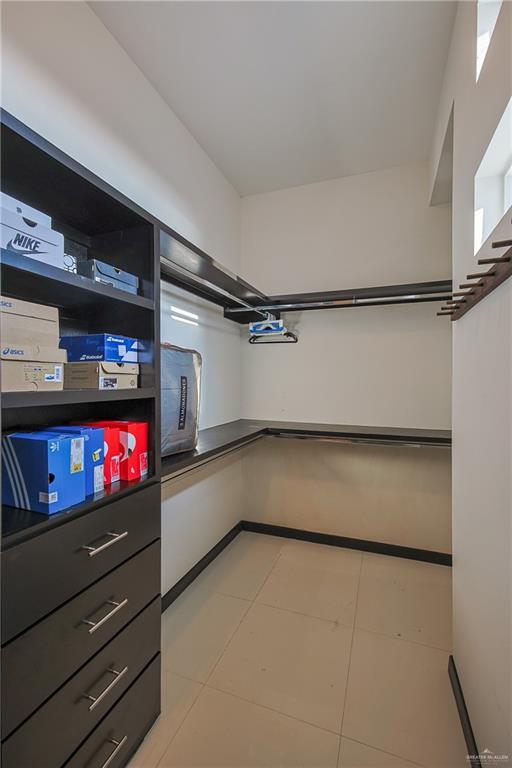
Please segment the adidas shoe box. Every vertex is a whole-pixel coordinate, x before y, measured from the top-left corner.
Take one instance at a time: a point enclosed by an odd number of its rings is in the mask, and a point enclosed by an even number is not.
[[[138,363],[140,343],[137,339],[123,336],[103,333],[105,334],[92,334],[80,336],[65,336],[60,338],[60,347],[67,350],[69,362],[103,361],[117,363]]]
[[[119,469],[120,479],[128,481],[142,478],[148,474],[148,450],[149,426],[147,422],[136,422],[120,420],[121,421],[104,421],[94,422],[94,426],[117,430],[119,434],[120,455],[119,462]]]
[[[93,389],[97,390],[116,389],[137,389],[138,383],[139,365],[132,363],[88,362],[69,362],[64,367],[64,389]]]
[[[84,438],[85,487],[85,492],[86,496],[103,492],[104,488],[104,430],[100,427],[64,425],[48,428],[47,432],[56,432],[64,434],[74,434]]]
[[[59,268],[64,269],[64,236],[41,223],[32,220],[12,210],[2,208],[0,214],[0,244],[2,248],[9,252],[37,260]]]
[[[46,432],[34,432],[32,433],[15,433],[3,436],[2,465],[2,495],[5,504],[49,515],[66,509],[85,500],[85,477],[84,436]]]

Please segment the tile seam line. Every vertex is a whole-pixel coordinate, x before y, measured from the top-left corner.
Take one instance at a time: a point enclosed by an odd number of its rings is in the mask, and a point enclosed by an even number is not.
[[[404,761],[418,768],[428,768],[428,766],[416,762],[400,755],[393,753],[387,751],[375,746],[351,737],[345,736],[340,736],[340,746],[341,744],[341,739],[344,739],[383,753],[390,756]],[[338,765],[338,768],[345,768],[341,765]]]
[[[265,710],[310,727],[312,727],[325,733],[336,737],[340,740],[341,736],[337,731],[332,730],[311,722],[294,716],[290,714],[253,700],[249,699],[243,697],[215,686],[209,683],[205,684],[205,688],[223,694]]]
[[[352,631],[347,672],[346,679],[344,696],[339,728],[340,732],[340,739],[338,751],[337,765],[339,765],[341,750],[341,740],[343,733],[343,727],[348,693],[352,656],[354,642],[355,630],[358,607],[360,589],[363,565],[363,557],[361,557],[358,582],[356,596],[354,615],[354,621]]]
[[[192,710],[195,706],[200,696],[204,689],[205,685],[201,683],[200,685],[200,689],[197,694],[194,698],[190,706],[187,710],[183,718],[178,727],[165,748],[160,758],[156,764],[155,763],[155,768],[159,767],[171,746],[174,740],[177,736],[184,724]],[[135,753],[134,757],[138,753]],[[147,735],[149,736],[150,731]]]

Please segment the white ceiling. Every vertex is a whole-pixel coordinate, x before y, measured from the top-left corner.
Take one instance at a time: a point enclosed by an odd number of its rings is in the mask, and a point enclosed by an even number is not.
[[[90,3],[91,7],[241,195],[263,192],[420,161],[428,156],[456,4],[449,2],[362,2],[169,2],[109,0]]]

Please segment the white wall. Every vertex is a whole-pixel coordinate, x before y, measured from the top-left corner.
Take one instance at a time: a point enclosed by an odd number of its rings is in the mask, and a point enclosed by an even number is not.
[[[82,2],[3,3],[2,8],[2,103],[6,110],[234,271],[239,270],[239,196],[88,6]],[[170,588],[240,517],[240,462],[232,462],[216,473],[213,469],[169,489],[165,489],[162,513],[162,566],[163,590]],[[172,294],[164,289],[162,312],[162,337],[179,344],[198,348],[204,356],[203,427],[238,418],[240,397],[239,327],[222,319],[219,309],[190,297],[186,305],[182,294],[179,301],[201,316],[197,330],[171,321],[168,306]]]
[[[348,445],[277,438],[266,438],[245,449],[242,462],[246,519],[338,535],[436,551],[451,552],[451,451],[445,448],[371,445]]]
[[[299,329],[299,344],[285,347],[243,347],[243,414],[247,417],[358,424],[442,428],[450,428],[451,338],[449,325],[436,316],[438,303],[319,311],[285,315],[288,326]],[[450,239],[450,208],[428,206],[428,164],[419,164],[242,198],[242,274],[268,294],[364,287],[451,278]]]
[[[238,267],[239,235],[239,196],[86,3],[74,2],[2,3],[2,105],[9,112],[221,262],[236,271]]]
[[[453,537],[454,565],[454,655],[478,746],[498,754],[512,755],[511,664],[511,613],[512,591],[511,542],[512,413],[511,408],[512,374],[512,283],[508,280],[453,326]],[[431,181],[434,185],[446,124],[454,101],[453,236],[453,259],[454,283],[460,283],[476,266],[473,245],[474,176],[512,93],[512,2],[503,3],[478,83],[475,79],[476,3],[464,2],[459,5],[440,104],[432,155]],[[501,238],[510,234],[510,220],[506,220]]]
[[[202,359],[200,420],[199,427],[203,429],[240,418],[241,380],[240,325],[224,319],[222,309],[162,280],[161,303],[161,339],[179,346],[195,349],[201,353]],[[175,320],[171,315],[179,316],[171,308],[173,306],[198,316],[197,326]]]

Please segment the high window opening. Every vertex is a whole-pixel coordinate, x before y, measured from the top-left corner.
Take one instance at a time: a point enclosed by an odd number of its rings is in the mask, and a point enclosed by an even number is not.
[[[477,29],[476,52],[476,80],[478,80],[482,69],[502,3],[502,0],[478,0],[477,7]]]
[[[475,236],[474,249],[476,253],[511,206],[512,202],[512,99],[511,99],[498,125],[475,176],[474,200],[475,222]]]

